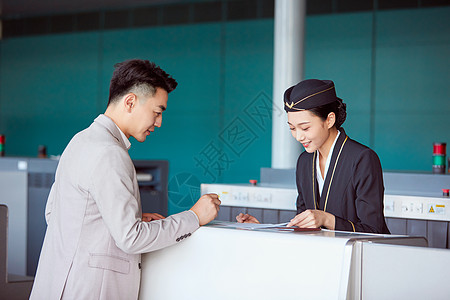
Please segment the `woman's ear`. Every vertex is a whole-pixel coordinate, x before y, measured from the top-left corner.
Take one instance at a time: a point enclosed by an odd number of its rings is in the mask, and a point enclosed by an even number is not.
[[[328,129],[332,128],[335,124],[336,120],[336,116],[334,112],[330,112],[327,117],[327,120],[326,121]]]

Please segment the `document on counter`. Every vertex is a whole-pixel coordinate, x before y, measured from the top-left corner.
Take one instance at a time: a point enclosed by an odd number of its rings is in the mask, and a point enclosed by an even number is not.
[[[249,229],[272,229],[281,227],[285,227],[288,229],[286,226],[289,222],[274,224],[269,224],[249,223],[228,222],[222,221],[214,221],[210,223],[213,225],[224,227],[234,228]]]
[[[298,228],[297,226],[289,227],[285,227],[289,222],[283,223],[274,224],[244,223],[233,222],[221,221],[211,221],[208,225],[216,226],[224,228],[242,229],[249,230],[271,230],[281,232],[299,232],[320,231],[320,228]]]

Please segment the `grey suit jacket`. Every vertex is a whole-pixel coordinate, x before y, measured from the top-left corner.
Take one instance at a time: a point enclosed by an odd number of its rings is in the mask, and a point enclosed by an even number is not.
[[[157,221],[143,222],[136,172],[124,140],[125,137],[110,118],[100,114],[90,127],[75,135],[62,154],[57,170],[55,180],[48,198],[46,210],[47,229],[41,253],[36,276],[30,299],[137,299],[140,282],[140,254],[169,246],[191,235],[199,226],[198,217],[190,210]]]

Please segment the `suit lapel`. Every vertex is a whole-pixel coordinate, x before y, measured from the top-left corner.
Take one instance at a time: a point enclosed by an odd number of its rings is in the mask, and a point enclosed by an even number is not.
[[[318,183],[317,178],[317,168],[316,164],[317,158],[317,151],[315,151],[312,160],[312,190],[313,200],[312,207],[315,209],[320,209],[320,196]]]
[[[344,144],[347,139],[347,135],[346,135],[344,130],[340,128],[340,134],[337,140],[333,150],[329,166],[324,183],[324,184],[320,198],[319,205],[319,209],[326,211],[327,203],[330,196],[331,188],[333,181],[336,181],[337,179],[333,177],[334,171],[338,166],[338,160],[342,149]],[[316,181],[317,183],[317,178]],[[317,193],[318,195],[318,190]]]
[[[101,114],[94,120],[94,124],[95,123],[106,129],[114,138],[118,140],[118,141],[125,150],[127,150],[127,148],[117,127],[113,121],[108,117],[102,114]]]

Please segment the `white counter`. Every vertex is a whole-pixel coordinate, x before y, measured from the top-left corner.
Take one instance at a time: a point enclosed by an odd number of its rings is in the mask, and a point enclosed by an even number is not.
[[[207,226],[201,228],[189,238],[174,246],[143,255],[140,299],[150,300],[155,299],[212,299],[216,300],[243,299],[327,299],[357,299],[361,293],[360,263],[354,263],[360,260],[361,251],[355,251],[356,245],[365,242],[378,242],[400,244],[426,244],[425,239],[383,235],[374,235],[329,231],[323,230],[319,232],[277,232],[269,230],[250,230],[223,228],[216,226]]]

